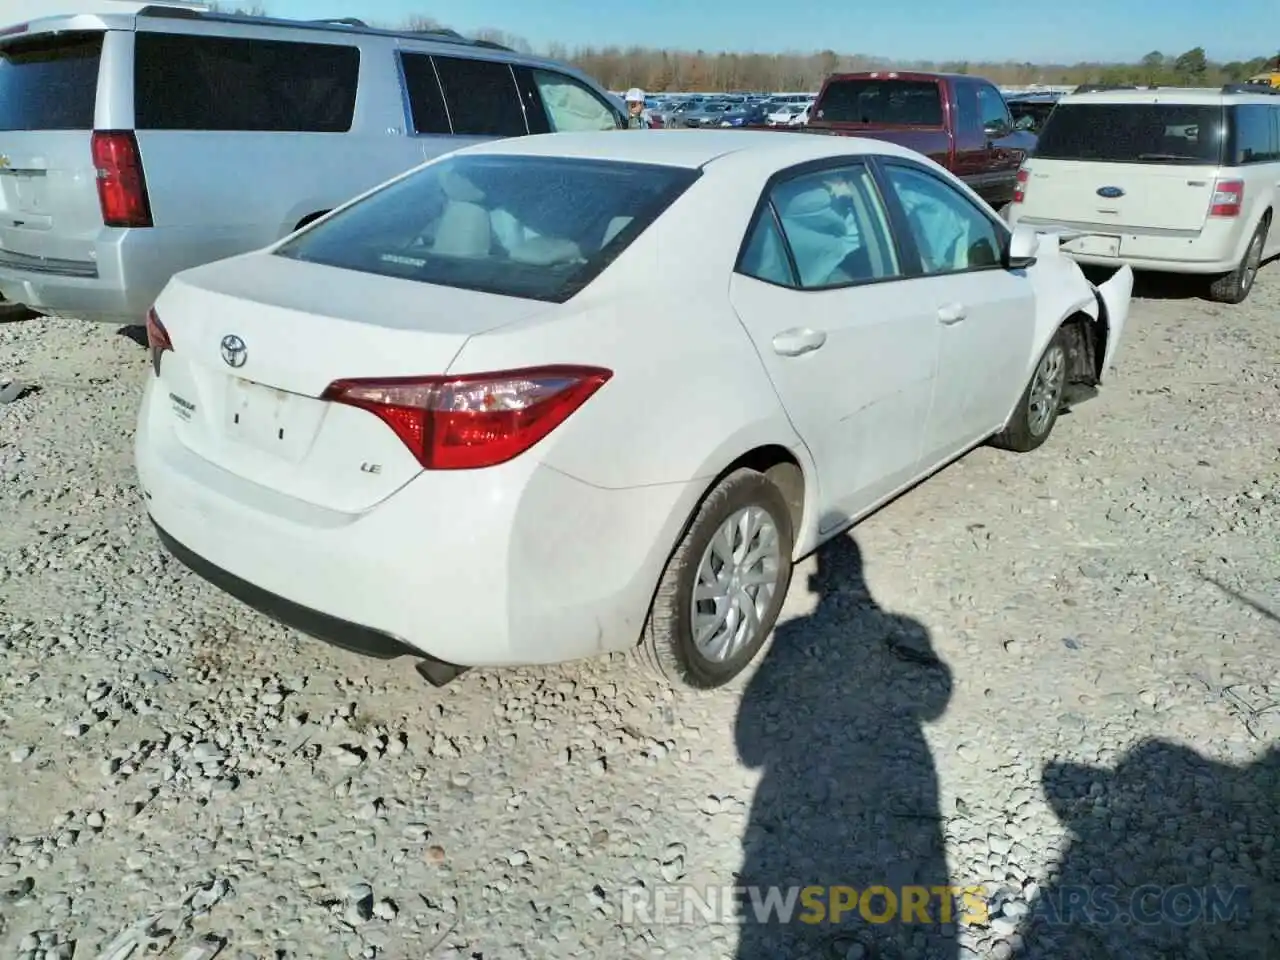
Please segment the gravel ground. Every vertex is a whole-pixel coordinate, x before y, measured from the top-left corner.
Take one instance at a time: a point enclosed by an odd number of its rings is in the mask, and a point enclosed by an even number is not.
[[[1104,394],[1062,419],[1048,447],[1023,458],[981,449],[893,504],[798,569],[783,624],[758,673],[710,696],[667,693],[618,659],[547,669],[468,674],[442,691],[426,686],[407,663],[367,662],[290,633],[216,592],[162,554],[135,493],[130,447],[136,398],[148,368],[143,350],[113,329],[45,319],[0,326],[0,373],[40,387],[0,410],[0,743],[0,957],[94,957],[136,924],[147,955],[178,957],[205,934],[225,939],[223,958],[816,957],[1280,957],[1280,716],[1276,653],[1280,623],[1280,263],[1268,266],[1246,306],[1220,307],[1164,291],[1138,302]],[[991,907],[985,922],[945,926],[844,924],[736,925],[728,914],[674,924],[632,906],[661,885],[984,885]],[[1105,923],[1096,891],[1109,890],[1126,909],[1130,891],[1148,885],[1249,886],[1253,914],[1218,923]]]

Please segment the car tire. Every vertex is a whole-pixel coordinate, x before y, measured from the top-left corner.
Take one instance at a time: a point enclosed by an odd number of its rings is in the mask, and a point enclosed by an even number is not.
[[[794,536],[790,510],[780,488],[759,471],[740,469],[724,477],[703,500],[664,569],[636,652],[639,660],[650,672],[671,685],[708,691],[730,682],[750,664],[772,631],[790,585]],[[734,579],[717,575],[731,565],[716,566],[723,558],[726,534],[733,532],[737,523],[732,553],[738,553],[744,524],[760,558],[754,564],[734,570]],[[723,627],[711,633],[710,640],[725,639],[722,656],[716,657],[715,645],[694,635],[694,612],[700,604],[709,629],[717,616]],[[695,599],[695,592],[703,582],[715,582],[726,591],[720,599]],[[769,579],[734,589],[738,577],[754,573]],[[744,609],[755,614],[755,629],[744,623]]]
[[[1209,290],[1209,298],[1214,301],[1233,305],[1242,303],[1249,295],[1261,263],[1269,226],[1269,217],[1264,216],[1253,235],[1242,259],[1236,269],[1212,281]]]
[[[1070,360],[1070,343],[1065,327],[1060,327],[1042,353],[1010,419],[1003,430],[992,439],[992,445],[1002,449],[1020,453],[1034,451],[1045,442],[1052,431],[1063,403]]]

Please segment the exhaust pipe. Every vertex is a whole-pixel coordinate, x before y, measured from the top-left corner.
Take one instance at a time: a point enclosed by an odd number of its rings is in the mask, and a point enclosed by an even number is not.
[[[456,665],[433,659],[424,659],[415,664],[416,671],[434,687],[439,688],[445,686],[470,669],[469,667]]]

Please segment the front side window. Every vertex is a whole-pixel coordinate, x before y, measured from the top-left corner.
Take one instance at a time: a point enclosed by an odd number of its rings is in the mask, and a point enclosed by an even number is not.
[[[0,47],[0,131],[55,130],[89,130],[93,128],[103,33],[93,32],[44,35],[10,41]]]
[[[365,198],[277,248],[277,255],[354,271],[523,298],[563,302],[585,286],[626,249],[699,175],[695,169],[560,157],[466,154],[437,161]]]
[[[359,70],[359,50],[353,46],[145,32],[138,32],[135,42],[135,127],[144,130],[260,131],[340,133],[349,131],[353,122]]]
[[[772,190],[766,206],[745,251],[740,271],[770,282],[796,285],[805,289],[820,289],[890,279],[900,275],[898,260],[888,224],[888,220],[871,175],[863,164],[855,164],[801,175],[778,183]],[[775,242],[770,225],[776,212],[785,248]],[[796,276],[792,279],[790,263],[783,254],[789,249]]]
[[[933,275],[999,266],[1004,240],[995,223],[964,195],[937,177],[911,167],[891,163],[885,165],[886,176],[891,188],[904,210],[925,274]]]
[[[983,132],[1000,135],[1008,132],[1012,126],[1008,107],[1003,97],[995,87],[989,84],[983,83],[978,85],[977,91]]]
[[[551,132],[615,130],[618,126],[618,119],[612,109],[591,90],[575,79],[550,71],[534,69],[532,75],[545,110]]]
[[[529,132],[511,68],[507,63],[455,57],[435,56],[433,60],[451,120],[453,132],[458,135],[506,137],[523,136]]]

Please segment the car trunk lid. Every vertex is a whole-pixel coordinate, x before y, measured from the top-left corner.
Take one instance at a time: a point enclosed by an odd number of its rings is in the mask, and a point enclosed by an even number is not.
[[[1215,169],[1180,165],[1142,165],[1126,163],[1083,163],[1033,158],[1028,164],[1027,183],[1021,213],[1022,217],[1127,232],[1162,231],[1200,231],[1208,215],[1215,182]]]
[[[174,277],[155,307],[174,348],[161,356],[160,377],[172,411],[175,436],[188,449],[234,475],[311,503],[348,513],[374,507],[423,470],[419,462],[388,426],[368,411],[319,399],[331,382],[349,378],[387,378],[444,374],[470,336],[525,319],[550,308],[550,304],[331,268],[261,252],[204,266]]]

